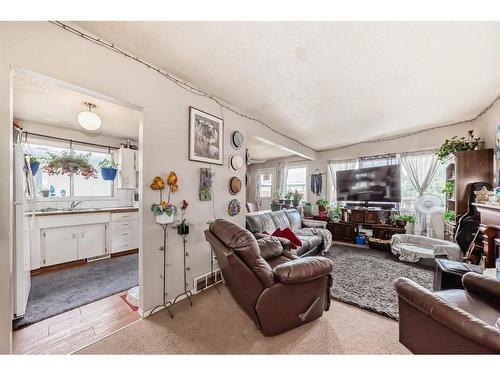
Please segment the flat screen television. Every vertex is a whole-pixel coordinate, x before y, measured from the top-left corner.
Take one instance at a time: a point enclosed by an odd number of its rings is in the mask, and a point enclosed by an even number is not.
[[[337,200],[342,201],[365,202],[401,202],[401,188],[400,165],[393,165],[340,171],[336,173],[336,178]]]

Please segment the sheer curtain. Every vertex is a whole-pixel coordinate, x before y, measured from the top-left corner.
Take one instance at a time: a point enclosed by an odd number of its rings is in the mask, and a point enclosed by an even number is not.
[[[330,202],[336,201],[336,172],[344,170],[355,169],[358,167],[358,159],[347,159],[349,160],[330,161],[328,165],[328,171],[329,191],[327,192]]]
[[[289,163],[285,162],[281,163],[279,163],[277,170],[278,175],[277,178],[278,185],[276,191],[282,194],[286,194],[286,184],[288,173]]]
[[[417,191],[419,195],[419,197],[423,195],[429,186],[439,166],[439,162],[434,152],[427,152],[423,153],[401,154],[401,164],[405,169],[411,183]],[[428,227],[427,218],[425,214],[416,210],[415,234],[419,234],[426,235],[432,231]]]

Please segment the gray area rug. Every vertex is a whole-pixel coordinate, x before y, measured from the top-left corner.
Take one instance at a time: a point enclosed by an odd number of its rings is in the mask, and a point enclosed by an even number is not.
[[[127,255],[89,263],[79,267],[33,276],[26,313],[23,318],[14,321],[14,328],[19,328],[51,317],[131,288],[138,285],[138,254]]]
[[[434,269],[428,265],[413,264],[400,261],[390,253],[378,250],[360,248],[344,245],[334,244],[325,256],[333,260],[333,281],[331,291],[332,298],[347,303],[381,314],[396,320],[399,318],[397,296],[393,284],[398,277],[406,277],[431,290],[433,286]]]

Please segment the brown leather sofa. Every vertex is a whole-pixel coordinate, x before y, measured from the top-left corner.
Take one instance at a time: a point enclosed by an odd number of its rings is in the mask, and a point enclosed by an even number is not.
[[[327,223],[323,221],[303,219],[300,214],[296,209],[287,209],[272,212],[248,215],[246,217],[246,228],[258,238],[262,238],[262,233],[265,232],[271,234],[278,228],[290,228],[302,242],[302,246],[297,249],[290,250],[294,254],[301,257],[318,254],[324,246],[322,237],[320,235],[300,234],[302,228],[316,228],[325,229]],[[286,240],[281,243],[286,246]]]
[[[459,289],[454,289],[432,292],[406,278],[400,278],[395,281],[395,287],[399,297],[399,341],[415,354],[487,354],[500,353],[500,281],[472,272],[463,275],[462,282],[465,290]]]
[[[211,224],[205,235],[213,249],[226,284],[237,302],[254,322],[264,335],[272,336],[312,321],[320,317],[330,307],[330,295],[332,263],[329,259],[321,257],[299,258],[283,248],[280,242],[272,236],[258,240],[245,228],[220,218]]]

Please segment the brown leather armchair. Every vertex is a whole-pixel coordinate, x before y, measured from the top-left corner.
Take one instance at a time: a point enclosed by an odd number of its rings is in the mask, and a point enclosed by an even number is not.
[[[312,321],[318,318],[329,309],[332,263],[329,259],[321,257],[299,258],[283,248],[280,242],[272,237],[257,240],[247,229],[233,223],[220,219],[212,223],[205,233],[206,239],[212,246],[225,281],[234,298],[255,323],[264,335],[272,336]]]
[[[400,278],[395,281],[395,287],[399,297],[399,341],[415,354],[487,354],[500,353],[500,281],[471,272],[463,275],[462,282],[465,290],[445,290],[437,292],[431,292],[413,281],[406,278]]]

